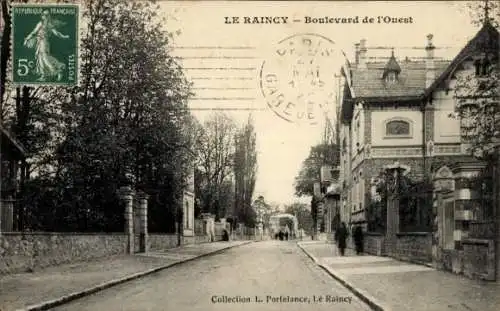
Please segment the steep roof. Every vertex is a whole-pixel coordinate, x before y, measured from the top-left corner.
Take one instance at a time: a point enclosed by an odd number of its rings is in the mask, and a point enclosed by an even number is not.
[[[3,153],[12,153],[16,159],[22,159],[26,157],[26,151],[19,141],[18,142],[0,123],[0,133],[1,131],[0,140],[0,151]]]
[[[450,65],[444,70],[425,92],[426,96],[436,89],[443,81],[450,78],[461,63],[478,51],[490,51],[498,55],[499,47],[499,31],[489,23],[485,23],[479,31],[466,45],[452,61]]]
[[[382,77],[387,64],[382,62],[367,63],[367,68],[363,69],[357,68],[352,70],[352,87],[355,92],[355,97],[359,99],[368,98],[382,98],[380,99],[395,97],[418,97],[423,95],[425,88],[426,70],[424,61],[401,61],[398,66],[401,70],[398,76],[398,81],[393,84],[386,84]],[[439,75],[447,68],[450,63],[449,61],[436,60],[435,63],[436,74]]]
[[[342,70],[343,75],[348,78],[344,91],[343,102],[341,106],[341,116],[344,122],[352,118],[353,99],[384,101],[389,101],[412,100],[422,99],[430,94],[445,80],[450,78],[462,62],[478,51],[489,51],[498,55],[499,43],[499,31],[489,23],[485,23],[476,35],[466,45],[452,61],[435,60],[435,69],[437,78],[427,89],[425,86],[426,76],[425,61],[402,61],[396,64],[400,66],[401,71],[398,77],[398,82],[393,84],[386,84],[382,78],[385,66],[390,66],[396,68],[394,64],[389,63],[377,62],[367,63],[367,68],[355,68],[348,61]]]
[[[366,68],[350,68],[349,75],[351,81],[345,84],[344,89],[343,101],[341,108],[341,116],[343,121],[348,121],[352,116],[353,104],[353,99],[359,99],[369,101],[388,101],[417,100],[421,98],[424,94],[426,83],[426,76],[425,61],[417,60],[403,60],[398,63],[394,57],[395,64],[391,64],[391,59],[388,63],[382,62],[371,62],[366,64]],[[400,71],[398,75],[397,82],[389,84],[383,79],[384,73],[388,66],[392,69],[399,67]],[[449,65],[451,61],[443,60],[435,60],[435,65],[436,75],[439,76]],[[344,73],[347,68],[343,68]]]

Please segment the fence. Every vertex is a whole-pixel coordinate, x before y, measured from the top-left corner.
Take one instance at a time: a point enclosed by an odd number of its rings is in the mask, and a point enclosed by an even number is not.
[[[13,202],[4,202],[0,207],[0,212],[2,223],[0,227],[0,275],[5,274],[32,271],[37,268],[68,263],[121,254],[129,254],[151,250],[162,250],[178,246],[179,241],[184,244],[218,241],[222,240],[222,231],[225,227],[223,223],[215,223],[215,236],[213,240],[207,235],[206,225],[203,219],[195,219],[195,236],[186,237],[167,233],[153,233],[148,231],[148,197],[141,193],[135,193],[129,188],[124,188],[120,194],[122,210],[115,218],[120,218],[125,225],[120,232],[111,233],[99,232],[31,232],[27,231],[15,232],[5,232],[12,226],[9,222],[12,218],[12,209],[7,205]],[[254,238],[248,234],[254,232],[245,227],[241,239]]]

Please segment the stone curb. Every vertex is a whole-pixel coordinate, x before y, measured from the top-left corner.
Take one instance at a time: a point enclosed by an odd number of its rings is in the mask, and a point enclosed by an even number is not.
[[[117,279],[112,280],[86,289],[81,291],[69,294],[56,299],[50,300],[34,305],[28,306],[16,311],[36,311],[47,310],[61,305],[85,296],[87,296],[103,290],[132,280],[158,272],[174,266],[208,256],[217,254],[228,249],[253,243],[255,241],[248,241],[237,245],[232,245],[213,251],[212,251],[183,260],[179,260],[179,261],[155,268],[150,269],[146,271],[140,272]]]
[[[321,264],[316,257],[311,254],[299,243],[297,243],[298,247],[312,260],[320,267],[341,284],[354,294],[358,298],[367,304],[372,310],[377,311],[391,311],[391,308],[385,307],[373,297],[367,293],[360,289],[356,289],[353,284],[348,283],[345,277],[341,277],[339,273],[334,273],[331,268],[326,265]]]

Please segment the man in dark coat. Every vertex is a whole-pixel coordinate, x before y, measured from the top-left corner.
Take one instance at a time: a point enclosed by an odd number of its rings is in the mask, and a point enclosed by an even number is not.
[[[363,231],[361,226],[356,226],[353,233],[353,237],[355,245],[356,251],[356,252],[358,255],[362,253],[363,251]]]
[[[346,240],[348,235],[348,231],[345,222],[342,222],[341,226],[336,230],[335,235],[335,240],[339,249],[341,256],[344,256],[345,252],[346,244]]]

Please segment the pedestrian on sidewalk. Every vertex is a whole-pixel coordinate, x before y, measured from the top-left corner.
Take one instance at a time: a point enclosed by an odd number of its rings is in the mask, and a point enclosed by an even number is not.
[[[356,253],[358,255],[360,255],[363,251],[363,239],[364,241],[363,231],[361,226],[357,226],[354,228],[353,237],[355,243]]]
[[[345,252],[346,244],[346,240],[348,235],[348,231],[345,222],[342,222],[341,226],[336,230],[335,235],[335,240],[339,249],[341,256],[344,256]]]

